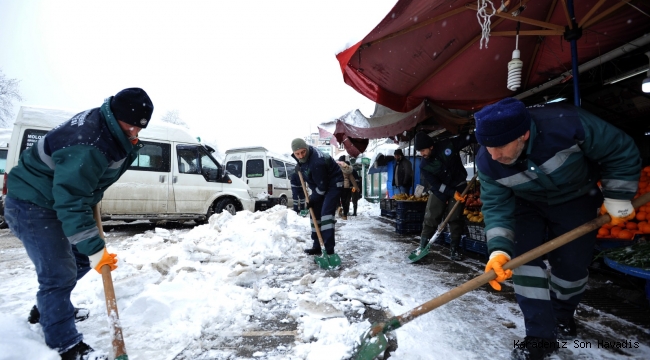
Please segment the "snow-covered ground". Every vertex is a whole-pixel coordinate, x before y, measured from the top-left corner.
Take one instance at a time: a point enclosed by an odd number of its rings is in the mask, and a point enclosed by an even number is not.
[[[108,233],[108,249],[118,254],[119,268],[112,272],[126,347],[130,360],[171,359],[348,359],[360,335],[372,325],[363,314],[369,312],[401,314],[481,273],[482,262],[468,258],[462,263],[474,271],[462,276],[451,274],[446,270],[451,261],[425,266],[409,264],[406,257],[415,245],[395,240],[394,228],[379,220],[379,206],[360,200],[359,216],[337,223],[337,252],[343,260],[342,269],[327,271],[321,269],[301,250],[311,246],[309,220],[281,206],[257,213],[242,211],[235,216],[225,213],[213,216],[207,224],[188,230],[169,230],[160,228],[118,241]],[[487,286],[469,293],[405,325],[389,334],[398,344],[390,359],[507,359],[514,341],[524,337],[523,320],[516,304],[493,294]],[[57,359],[59,354],[45,346],[40,326],[26,323],[26,316],[34,302],[37,283],[32,265],[21,246],[0,251],[0,360]],[[635,336],[648,331],[609,315],[601,314],[606,321],[583,324],[590,335],[579,340],[593,345],[591,349],[580,349],[571,343],[554,358],[607,359],[631,358],[650,359],[650,346]],[[90,309],[91,318],[77,324],[87,343],[112,357],[111,343],[101,276],[92,270],[77,286],[72,297],[74,305]],[[635,341],[639,346],[622,352],[597,347],[599,341]],[[621,323],[632,331],[624,334],[616,333],[602,323]]]

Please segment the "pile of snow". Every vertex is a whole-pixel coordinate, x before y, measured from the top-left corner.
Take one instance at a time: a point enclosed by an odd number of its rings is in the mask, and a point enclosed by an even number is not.
[[[200,339],[210,338],[218,342],[256,329],[251,319],[272,320],[279,310],[290,318],[279,321],[298,321],[298,337],[304,342],[289,351],[300,358],[314,358],[326,351],[334,359],[349,356],[355,341],[370,324],[366,320],[351,324],[342,313],[351,311],[363,314],[364,306],[360,299],[367,303],[379,302],[368,291],[379,286],[357,275],[331,277],[315,265],[310,257],[304,256],[303,249],[311,246],[309,218],[304,218],[283,206],[276,206],[264,212],[241,211],[234,216],[227,212],[212,216],[207,224],[188,230],[168,230],[160,228],[137,235],[119,243],[108,242],[109,251],[118,253],[119,267],[112,274],[122,326],[130,359],[164,359],[181,351],[201,353]],[[17,351],[8,357],[12,359],[57,359],[56,353],[44,344],[40,325],[30,325],[19,315],[32,306],[37,286],[31,262],[17,272],[22,275],[2,284],[15,304],[16,311],[0,316],[0,348],[27,349],[31,352]],[[110,342],[102,281],[97,273],[92,271],[77,284],[72,300],[75,306],[89,308],[91,319],[77,324],[87,343],[99,350],[110,353]],[[378,206],[360,200],[359,213],[379,214]],[[278,349],[277,354],[267,353],[267,358],[286,359],[288,349]]]

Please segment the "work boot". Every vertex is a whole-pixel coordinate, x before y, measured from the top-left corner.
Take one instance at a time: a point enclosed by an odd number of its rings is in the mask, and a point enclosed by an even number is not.
[[[347,216],[344,215],[340,218],[343,220],[347,220]]]
[[[94,349],[89,346],[82,341],[77,344],[63,353],[60,354],[62,360],[106,360],[109,358],[102,354],[95,354]]]
[[[315,255],[319,256],[322,255],[322,250],[319,248],[313,248],[309,249],[305,249],[304,252],[305,254],[310,255]]]
[[[337,212],[340,218],[341,217],[343,216],[343,211],[342,207],[338,207]]]
[[[334,249],[328,250],[326,249],[327,256],[328,255],[333,255],[334,253]]]
[[[556,330],[555,328],[557,338],[563,340],[574,340],[577,336],[576,324],[574,318],[572,317],[568,319],[556,319]]]
[[[82,308],[76,308],[75,306],[74,311],[75,322],[85,321],[89,317],[89,313],[88,309]],[[33,324],[39,323],[40,319],[40,312],[35,304],[30,311],[28,318],[28,323]]]
[[[462,260],[463,257],[461,252],[459,248],[455,247],[457,248],[451,248],[450,253],[450,259],[453,261],[458,261]]]
[[[530,336],[526,336],[524,340],[520,341],[515,341],[513,350],[511,353],[511,360],[542,360],[551,354],[557,351],[559,347],[557,340],[553,339],[543,339]]]
[[[420,245],[419,249],[423,250],[425,248],[429,241],[429,237],[425,236],[421,236],[420,243]]]

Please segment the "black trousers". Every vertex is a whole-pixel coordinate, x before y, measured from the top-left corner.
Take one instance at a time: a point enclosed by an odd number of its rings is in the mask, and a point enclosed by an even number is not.
[[[343,209],[343,216],[348,216],[352,191],[351,193],[351,188],[343,188],[341,191],[341,195],[340,199],[341,205]]]

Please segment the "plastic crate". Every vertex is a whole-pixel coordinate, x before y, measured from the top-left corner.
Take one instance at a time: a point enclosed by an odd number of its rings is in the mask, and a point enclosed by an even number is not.
[[[396,218],[399,220],[411,222],[422,222],[424,218],[424,212],[420,212],[410,211],[402,209],[398,209],[397,211],[396,209]]]
[[[422,231],[422,222],[409,222],[400,220],[396,220],[396,232],[400,234],[405,234],[418,233]]]
[[[467,222],[466,226],[467,228],[467,237],[476,240],[484,242],[488,241],[487,240],[484,229],[484,224],[480,223],[475,223]]]
[[[464,236],[461,242],[465,250],[474,252],[482,255],[486,257],[488,256],[487,242],[465,237]]]
[[[391,210],[381,209],[381,216],[392,218],[395,218],[396,216],[396,212],[393,210]]]
[[[397,201],[396,210],[398,211],[409,212],[420,212],[425,213],[426,209],[427,202],[421,201]]]
[[[397,200],[393,199],[382,199],[380,202],[380,210],[387,210],[392,211],[390,210],[395,210],[397,206]]]

